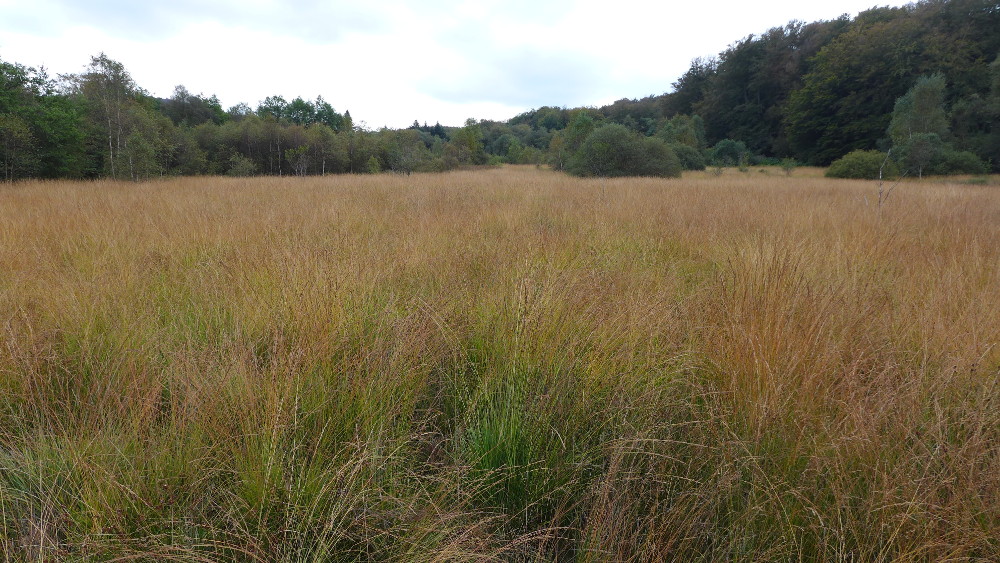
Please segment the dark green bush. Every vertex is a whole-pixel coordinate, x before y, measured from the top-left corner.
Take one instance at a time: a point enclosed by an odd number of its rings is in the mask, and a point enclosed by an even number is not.
[[[704,170],[706,167],[706,160],[701,151],[689,145],[677,143],[668,144],[679,160],[681,165],[684,170]]]
[[[566,168],[569,173],[580,176],[610,177],[639,176],[678,177],[681,173],[681,162],[667,144],[659,138],[647,138],[619,124],[608,124],[597,128],[587,136],[576,153],[570,158]]]
[[[634,174],[628,175],[662,177],[680,177],[683,168],[680,160],[673,150],[661,139],[653,137],[642,138],[642,154],[634,170]]]
[[[883,177],[890,178],[898,176],[899,170],[895,162],[887,158],[887,154],[876,150],[855,150],[832,163],[825,173],[825,177],[836,178],[863,179],[878,179],[880,170],[884,166],[882,170]]]
[[[257,171],[257,166],[251,159],[239,154],[233,154],[229,160],[229,168],[226,175],[237,177],[253,176]]]
[[[712,163],[721,166],[729,166],[742,165],[749,162],[750,154],[745,144],[741,141],[737,141],[730,139],[723,139],[716,144],[712,150]]]
[[[949,149],[945,149],[940,152],[928,168],[927,173],[937,175],[968,174],[985,174],[989,171],[987,164],[972,152]]]

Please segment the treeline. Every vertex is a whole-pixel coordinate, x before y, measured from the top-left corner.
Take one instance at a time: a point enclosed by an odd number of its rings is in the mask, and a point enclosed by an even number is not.
[[[728,165],[796,163],[826,165],[849,154],[873,162],[889,154],[897,168],[916,174],[1000,170],[1000,4],[984,0],[927,0],[897,8],[874,8],[855,17],[809,23],[793,22],[738,41],[714,58],[695,60],[669,93],[636,100],[623,99],[602,108],[539,107],[504,122],[468,120],[462,127],[420,124],[401,130],[369,130],[322,99],[268,97],[254,108],[241,103],[224,111],[217,98],[194,95],[179,85],[170,99],[153,98],[138,86],[121,64],[102,54],[93,58],[83,73],[52,78],[43,71],[0,60],[0,163],[5,181],[28,177],[141,179],[161,175],[221,174],[254,175],[440,171],[462,166],[507,163],[545,163],[578,175],[679,175],[679,170]]]
[[[339,173],[438,171],[469,165],[505,162],[541,162],[548,138],[528,128],[469,120],[464,127],[415,126],[402,130],[369,130],[355,123],[348,110],[341,114],[320,96],[314,101],[298,98],[288,101],[278,95],[266,98],[254,109],[243,103],[224,110],[217,98],[193,94],[179,85],[169,99],[153,98],[137,85],[122,64],[103,54],[93,57],[83,73],[52,78],[47,72],[0,60],[0,162],[4,181],[26,178],[109,178],[139,180],[162,175],[305,175]]]
[[[694,60],[687,72],[675,82],[671,93],[634,100],[624,99],[597,109],[540,108],[515,117],[511,122],[554,131],[565,130],[581,110],[597,121],[617,123],[643,135],[671,137],[677,116],[698,118],[707,145],[742,143],[749,160],[766,161],[788,158],[814,165],[826,165],[854,150],[889,150],[894,136],[888,129],[897,103],[922,77],[941,76],[946,84],[942,102],[946,121],[941,141],[960,151],[970,152],[1000,172],[1000,62],[1000,2],[982,0],[925,0],[900,8],[873,8],[855,17],[809,23],[793,22],[738,41],[714,58]]]

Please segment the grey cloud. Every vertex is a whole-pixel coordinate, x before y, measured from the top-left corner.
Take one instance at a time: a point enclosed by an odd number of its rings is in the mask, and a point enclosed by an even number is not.
[[[487,53],[469,58],[466,70],[456,69],[442,76],[427,77],[420,84],[422,90],[443,101],[459,103],[472,102],[491,102],[520,107],[538,107],[544,105],[570,105],[579,104],[599,97],[604,81],[604,72],[589,59],[569,53],[541,53],[526,49],[519,49],[514,52]]]
[[[54,4],[46,0],[38,0],[32,3],[19,3],[6,10],[0,22],[0,31],[8,31],[50,37],[58,35],[61,24],[65,15],[61,13],[62,8],[58,6],[58,2]]]
[[[81,23],[95,27],[115,36],[136,40],[155,40],[167,37],[188,23],[209,21],[298,37],[313,43],[333,42],[345,33],[354,31],[372,33],[383,29],[384,24],[379,10],[372,5],[354,2],[326,2],[319,0],[299,0],[288,2],[247,3],[231,0],[209,2],[194,0],[173,0],[169,2],[135,2],[131,0],[98,0],[86,2],[76,2],[69,0],[53,0],[42,4],[38,7],[48,13],[43,18],[33,17],[35,30],[44,23],[47,34],[57,33],[59,28],[70,24]]]

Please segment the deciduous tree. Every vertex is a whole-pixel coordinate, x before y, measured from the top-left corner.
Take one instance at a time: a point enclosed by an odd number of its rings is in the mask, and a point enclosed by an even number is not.
[[[35,140],[27,124],[18,116],[11,114],[0,114],[0,164],[3,180],[8,182],[28,177],[36,172],[38,164]]]
[[[142,92],[122,64],[102,53],[92,59],[86,70],[78,79],[79,91],[87,99],[95,121],[101,129],[106,140],[107,151],[105,157],[107,173],[113,178],[129,174],[128,170],[119,164],[121,154],[125,149],[131,134],[130,125],[131,117],[130,108]]]

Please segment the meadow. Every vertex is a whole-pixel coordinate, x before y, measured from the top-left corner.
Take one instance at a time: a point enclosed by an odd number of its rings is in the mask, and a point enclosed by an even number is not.
[[[996,561],[1000,549],[1000,186],[935,180],[902,182],[879,207],[875,182],[825,180],[814,170],[687,174],[681,179],[577,179],[541,168],[511,167],[435,174],[262,178],[177,178],[138,183],[27,182],[0,186],[0,559],[15,561]]]

